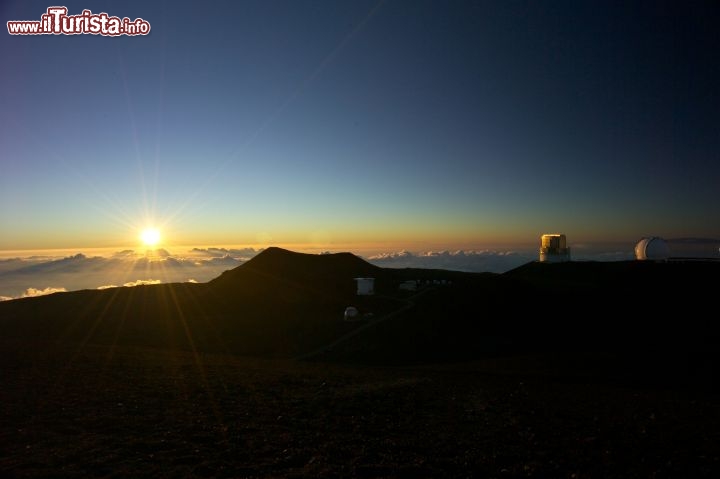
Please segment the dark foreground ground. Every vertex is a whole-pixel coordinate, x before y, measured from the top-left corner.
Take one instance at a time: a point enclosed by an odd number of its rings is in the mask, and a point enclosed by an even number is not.
[[[716,391],[699,388],[633,384],[632,378],[583,374],[579,363],[604,359],[575,355],[496,358],[451,365],[384,368],[331,365],[323,363],[245,359],[226,355],[110,347],[33,344],[26,341],[0,342],[2,359],[0,399],[0,477],[499,477],[605,478],[654,477],[717,477],[720,470],[720,402]]]

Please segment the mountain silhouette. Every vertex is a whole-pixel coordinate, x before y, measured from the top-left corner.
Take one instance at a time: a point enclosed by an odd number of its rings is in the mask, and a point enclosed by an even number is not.
[[[341,321],[344,310],[350,303],[357,302],[355,277],[371,275],[380,279],[393,276],[349,253],[318,255],[297,253],[278,248],[268,248],[246,263],[226,272],[208,283],[178,283],[77,291],[62,294],[20,299],[0,303],[0,324],[7,338],[30,338],[44,341],[130,345],[231,352],[240,354],[291,355],[313,348],[354,327]],[[364,302],[366,307],[391,309],[397,305],[391,300],[373,298]]]
[[[276,247],[269,247],[233,271],[237,272],[249,269],[282,276],[288,278],[301,280],[314,279],[330,279],[343,280],[364,275],[378,274],[382,269],[350,253],[316,254],[299,253]],[[232,270],[228,276],[232,276]]]
[[[320,254],[307,254],[289,251],[278,247],[272,247],[263,251],[245,263],[224,273],[208,283],[209,288],[219,294],[232,294],[260,296],[268,294],[274,298],[305,302],[314,297],[347,297],[353,295],[356,287],[354,278],[367,276],[376,277],[383,276],[383,270],[350,253]]]
[[[529,263],[502,275],[419,269],[379,268],[350,253],[312,255],[270,247],[251,260],[204,284],[180,283],[79,291],[0,302],[0,324],[4,338],[82,344],[106,344],[270,356],[297,356],[320,348],[378,318],[378,324],[364,329],[338,345],[324,357],[355,361],[440,361],[473,359],[482,355],[547,350],[597,350],[628,351],[640,356],[676,358],[696,354],[713,356],[717,338],[709,312],[715,308],[713,286],[720,270],[719,262],[617,262],[611,263],[575,262],[556,264]],[[376,296],[357,296],[356,277],[375,277]],[[355,323],[342,321],[346,307],[355,306],[367,321]],[[411,280],[417,291],[400,290],[401,283]],[[670,311],[676,312],[673,321],[660,321]]]

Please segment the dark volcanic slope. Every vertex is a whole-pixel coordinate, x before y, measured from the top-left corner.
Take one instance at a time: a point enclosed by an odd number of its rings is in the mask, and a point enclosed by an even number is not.
[[[567,330],[583,330],[601,340],[628,341],[631,345],[658,342],[663,349],[670,343],[676,348],[716,350],[718,335],[714,333],[717,279],[720,274],[720,262],[679,261],[673,262],[626,261],[622,262],[575,262],[551,264],[529,263],[502,276],[529,284],[532,289],[538,312],[549,311],[559,319],[565,317],[564,326]]]
[[[333,352],[343,358],[381,361],[469,359],[491,353],[546,350],[581,350],[591,349],[668,352],[672,355],[715,351],[718,338],[708,311],[715,310],[712,289],[720,272],[720,263],[655,263],[647,262],[528,264],[502,275],[409,269],[395,270],[376,267],[351,254],[307,255],[272,247],[246,263],[205,284],[172,284],[65,293],[0,303],[0,325],[6,338],[29,338],[68,342],[149,346],[166,348],[286,356],[315,350],[358,326],[341,321],[345,306],[354,305],[377,318],[401,310],[392,320],[368,329]],[[356,297],[354,277],[376,277],[376,297]],[[432,280],[419,294],[398,291],[400,281],[410,279]],[[449,280],[450,284],[436,284],[438,279]],[[672,321],[661,320],[671,314]]]
[[[176,351],[88,346],[79,350],[65,346],[50,348],[32,343],[13,344],[0,340],[3,362],[0,395],[0,478],[125,478],[207,477],[222,478],[374,478],[625,478],[717,478],[720,467],[718,448],[720,413],[717,397],[694,392],[657,391],[544,374],[519,374],[531,360],[489,360],[467,365],[436,368],[352,368],[323,364],[260,360],[219,354],[197,355]]]
[[[253,259],[206,284],[170,284],[69,292],[0,303],[0,324],[7,338],[22,337],[67,342],[133,345],[253,354],[295,354],[320,345],[354,326],[340,322],[345,307],[355,298],[355,277],[368,275],[383,277],[382,270],[348,253],[329,255],[310,255],[291,252],[277,248],[270,248]],[[376,308],[396,307],[377,300]]]
[[[613,354],[613,368],[618,371],[624,370],[660,381],[691,380],[705,384],[718,384],[718,343],[720,339],[715,327],[716,279],[720,273],[720,263],[706,262],[667,263],[635,262],[597,263],[589,261],[558,264],[530,263],[503,275],[468,278],[449,287],[435,288],[423,296],[416,307],[394,320],[365,331],[323,357],[339,360],[388,362],[465,360],[495,354],[567,353],[608,352]]]
[[[704,295],[712,291],[720,270],[720,262],[710,261],[678,261],[664,262],[642,261],[618,261],[616,262],[581,262],[549,263],[531,262],[505,273],[505,277],[524,280],[543,290],[580,291],[596,291],[600,289],[626,293],[636,293],[633,301],[649,302],[661,298],[664,302]],[[669,297],[662,296],[669,293]]]
[[[703,310],[713,311],[718,265],[631,263],[530,264],[504,275],[475,275],[439,271],[378,269],[350,255],[308,256],[274,249],[207,284],[177,284],[66,293],[0,303],[1,367],[0,477],[450,477],[718,477],[717,339]],[[380,314],[401,307],[402,313],[365,329],[320,358],[387,363],[427,362],[486,358],[462,363],[395,368],[354,368],[315,362],[239,358],[237,354],[287,355],[318,348],[355,326],[339,321],[347,301]],[[356,298],[353,276],[377,276],[381,292],[395,297]],[[417,294],[396,290],[399,279],[433,280]]]

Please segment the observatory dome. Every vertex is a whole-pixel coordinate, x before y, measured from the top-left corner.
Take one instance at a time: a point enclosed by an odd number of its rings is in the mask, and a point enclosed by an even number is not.
[[[642,239],[635,245],[635,255],[637,260],[667,260],[670,255],[670,250],[667,242],[663,239],[659,237],[647,237]]]
[[[348,306],[350,307],[347,307],[344,313],[344,320],[347,321],[353,321],[357,320],[359,316],[359,312],[358,309],[352,306]]]

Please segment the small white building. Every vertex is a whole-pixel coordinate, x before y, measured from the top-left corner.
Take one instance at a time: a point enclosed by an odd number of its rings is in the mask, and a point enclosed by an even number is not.
[[[357,321],[361,319],[358,309],[352,306],[348,306],[345,310],[344,315],[344,321]]]
[[[539,262],[565,262],[570,261],[570,249],[567,245],[565,234],[543,234],[541,237],[541,246],[539,252]]]
[[[374,278],[355,278],[357,285],[357,295],[374,295]]]

